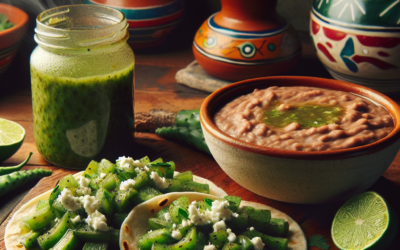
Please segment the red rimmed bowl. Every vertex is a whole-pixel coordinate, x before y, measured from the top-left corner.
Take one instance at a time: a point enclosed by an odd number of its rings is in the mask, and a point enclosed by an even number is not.
[[[4,14],[9,18],[7,19],[15,25],[7,30],[0,31],[0,75],[5,72],[9,65],[12,61],[16,54],[19,47],[21,41],[26,31],[28,23],[28,16],[25,12],[18,8],[7,4],[0,3],[0,13]]]
[[[336,80],[308,77],[284,76],[250,79],[226,86],[213,93],[203,102],[200,112],[200,118],[206,142],[214,158],[222,169],[235,181],[245,188],[259,195],[276,200],[286,202],[307,204],[331,202],[348,198],[367,189],[374,184],[390,165],[400,148],[400,107],[388,97],[374,90],[358,85]],[[254,88],[263,89],[271,86],[307,86],[344,91],[360,95],[385,107],[394,119],[394,130],[386,137],[370,144],[341,150],[321,151],[298,151],[284,150],[251,144],[236,139],[221,131],[215,124],[213,120],[214,115],[222,106],[238,97],[253,92]]]
[[[134,49],[143,49],[157,46],[163,43],[172,30],[176,28],[183,19],[185,8],[184,2],[181,0],[118,0],[84,0],[84,4],[92,4],[103,5],[114,8],[124,13],[127,19],[129,26],[128,28],[129,36],[128,44]]]

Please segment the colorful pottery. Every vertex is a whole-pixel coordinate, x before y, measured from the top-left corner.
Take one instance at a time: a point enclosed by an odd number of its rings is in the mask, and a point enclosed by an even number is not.
[[[195,35],[193,46],[193,52],[195,57],[198,62],[208,74],[218,78],[230,81],[236,81],[250,78],[280,74],[290,70],[296,65],[301,55],[301,44],[294,29],[290,26],[289,22],[277,14],[275,10],[277,0],[252,0],[248,1],[236,0],[221,0],[222,7],[221,11],[213,15],[206,20]]]
[[[14,58],[20,45],[22,39],[26,31],[28,23],[28,16],[25,12],[20,9],[10,5],[0,3],[0,13],[4,14],[9,18],[7,19],[15,25],[12,28],[0,31],[0,75],[5,72],[8,67]]]
[[[184,6],[181,0],[84,0],[84,3],[91,4],[96,4],[103,5],[117,9],[124,13],[128,21],[129,25],[128,29],[130,36],[128,42],[132,48],[136,49],[152,47],[161,44],[169,33],[178,25],[182,18],[184,11]]]
[[[330,73],[334,78],[360,84],[377,90],[385,93],[400,92],[400,0],[315,0],[311,11],[310,32],[318,57]]]

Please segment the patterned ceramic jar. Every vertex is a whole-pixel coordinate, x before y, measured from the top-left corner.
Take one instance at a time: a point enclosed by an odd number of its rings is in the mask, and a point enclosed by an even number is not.
[[[313,41],[319,58],[330,73],[334,78],[360,84],[377,90],[386,93],[400,92],[400,0],[315,0],[311,11],[310,32]]]
[[[178,25],[182,18],[184,11],[184,6],[181,0],[103,0],[84,0],[84,3],[91,4],[97,4],[112,7],[119,10],[125,14],[129,24],[128,30],[130,35],[128,42],[132,48],[136,49],[152,47],[161,44],[165,39],[166,35],[170,33],[172,29]]]
[[[296,65],[301,55],[301,44],[298,39],[296,33],[286,20],[281,17],[275,12],[276,0],[252,0],[248,1],[236,0],[221,0],[222,6],[221,11],[213,15],[206,20],[195,35],[193,46],[193,52],[196,59],[206,72],[215,77],[230,81],[236,81],[251,78],[280,74],[290,70]]]

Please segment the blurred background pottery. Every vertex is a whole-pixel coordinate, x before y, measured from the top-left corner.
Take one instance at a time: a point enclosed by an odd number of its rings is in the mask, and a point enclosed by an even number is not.
[[[20,45],[22,39],[26,31],[28,23],[28,16],[25,12],[20,9],[16,7],[1,3],[0,4],[0,13],[4,14],[9,18],[7,19],[15,25],[7,30],[0,31],[0,75],[5,72],[8,67],[14,58]]]
[[[207,73],[217,78],[229,81],[234,81],[263,76],[276,75],[281,74],[290,70],[296,65],[301,55],[301,44],[294,29],[290,26],[289,22],[279,15],[275,9],[277,0],[252,0],[248,1],[234,0],[221,0],[222,7],[221,11],[209,17],[198,30],[195,36],[193,44],[193,52],[195,57],[198,62]]]
[[[128,29],[130,36],[128,43],[133,49],[139,49],[153,47],[159,45],[164,41],[166,37],[180,22],[184,13],[184,3],[180,0],[84,0],[84,3],[89,4],[96,4],[103,5],[117,9],[124,13],[128,21],[129,25]]]
[[[360,84],[377,90],[384,93],[400,92],[400,1],[390,0],[335,0],[331,1],[325,0],[314,0],[311,12],[310,29],[310,33],[316,49],[318,57],[330,73],[334,78]]]
[[[392,163],[400,147],[400,108],[393,100],[382,94],[366,87],[337,80],[311,77],[285,76],[275,76],[246,80],[228,85],[214,92],[204,100],[200,110],[200,119],[205,139],[211,153],[218,164],[232,179],[245,188],[261,196],[280,201],[294,203],[310,204],[332,202],[345,199],[364,191],[373,185]],[[229,102],[238,97],[252,92],[256,89],[264,89],[273,86],[306,86],[330,89],[354,93],[369,99],[385,107],[393,117],[395,126],[393,131],[389,135],[382,139],[366,145],[346,149],[323,151],[303,151],[285,150],[251,144],[235,138],[221,131],[214,123],[214,116],[217,111]]]

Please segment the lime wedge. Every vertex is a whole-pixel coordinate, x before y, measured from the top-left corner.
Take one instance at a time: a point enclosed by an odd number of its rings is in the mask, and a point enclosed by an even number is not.
[[[354,249],[360,250],[361,249],[378,249],[382,250],[389,245],[396,235],[398,223],[396,214],[379,194],[370,191],[355,196],[346,202],[337,212],[334,218],[331,230],[331,234],[333,241],[338,248],[347,250]]]
[[[14,122],[4,119],[0,118],[0,162],[1,162],[7,159],[13,155],[20,147],[21,146],[25,136],[25,132],[24,128],[20,125]]]

